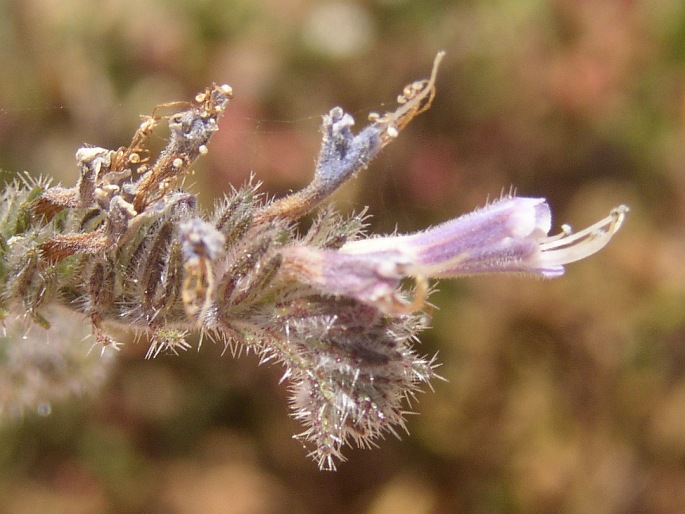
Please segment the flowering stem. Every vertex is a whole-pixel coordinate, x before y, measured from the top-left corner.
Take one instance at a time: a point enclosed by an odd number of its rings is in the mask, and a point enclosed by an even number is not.
[[[398,99],[399,108],[383,115],[373,114],[367,127],[353,134],[354,118],[337,106],[323,117],[321,150],[310,186],[281,200],[266,201],[251,182],[224,198],[209,216],[198,207],[195,196],[177,186],[197,158],[208,152],[208,144],[233,95],[230,87],[213,84],[188,104],[173,116],[147,115],[128,146],[113,150],[85,146],[75,153],[80,176],[73,187],[53,186],[48,179],[22,178],[4,188],[0,204],[0,317],[16,336],[0,338],[0,418],[79,391],[79,384],[92,384],[103,369],[77,357],[73,348],[58,347],[74,368],[73,377],[47,373],[28,395],[22,368],[33,374],[47,349],[34,329],[27,341],[16,335],[26,323],[47,329],[47,334],[63,334],[66,310],[86,323],[102,352],[120,347],[111,334],[111,326],[125,327],[149,342],[148,357],[185,351],[192,345],[185,338],[193,331],[238,353],[242,347],[259,351],[263,360],[281,363],[290,386],[292,415],[305,426],[299,437],[322,468],[333,469],[345,445],[371,446],[380,437],[404,427],[405,401],[435,376],[436,359],[418,355],[413,347],[427,320],[421,311],[428,295],[428,280],[476,273],[519,272],[550,277],[561,275],[564,265],[593,254],[607,244],[623,222],[627,208],[619,207],[608,217],[582,231],[548,238],[552,217],[545,199],[508,196],[475,212],[415,234],[363,238],[364,214],[344,218],[325,208],[305,234],[298,233],[294,221],[315,208],[371,161],[414,117],[429,108],[435,94],[435,79],[443,54],[437,54],[430,79],[409,84]],[[171,130],[166,147],[154,160],[149,145],[154,129],[165,121]],[[413,299],[409,301],[399,285],[408,276],[417,281]],[[59,376],[59,385],[47,380]]]

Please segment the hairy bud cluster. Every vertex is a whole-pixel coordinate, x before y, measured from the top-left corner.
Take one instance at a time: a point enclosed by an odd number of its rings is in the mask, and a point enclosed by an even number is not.
[[[75,187],[52,186],[48,180],[23,179],[5,187],[0,205],[0,313],[6,326],[21,321],[48,329],[47,336],[68,337],[54,331],[64,317],[53,309],[65,309],[87,320],[100,351],[118,347],[108,328],[117,325],[132,329],[149,342],[148,357],[188,350],[187,334],[197,331],[235,352],[244,347],[260,353],[263,361],[278,362],[285,367],[284,379],[289,382],[293,415],[305,428],[299,436],[321,468],[333,469],[346,443],[369,446],[382,435],[403,429],[406,400],[434,377],[435,360],[415,353],[416,336],[428,322],[421,312],[428,290],[426,279],[481,272],[510,271],[556,276],[563,272],[563,265],[600,249],[620,226],[626,209],[621,207],[588,231],[549,238],[550,216],[545,200],[506,198],[471,215],[418,234],[362,239],[363,214],[346,218],[322,209],[307,233],[299,234],[295,222],[331,195],[343,183],[367,165],[418,114],[431,106],[440,53],[430,79],[406,87],[394,112],[371,116],[369,125],[354,135],[354,119],[337,106],[323,117],[323,139],[313,181],[301,191],[275,201],[265,201],[252,182],[226,196],[209,216],[200,210],[193,195],[177,187],[197,157],[208,153],[207,145],[232,97],[231,87],[213,85],[188,104],[171,116],[152,115],[145,118],[128,146],[113,150],[84,146],[76,154],[80,175]],[[95,384],[105,369],[75,358],[73,345],[49,349],[63,353],[70,371],[55,375],[65,387],[47,387],[47,375],[39,387],[41,366],[17,366],[17,359],[44,361],[46,352],[32,352],[23,337],[0,337],[0,384],[8,390],[33,389],[29,394],[0,396],[0,417],[86,388],[70,382],[81,375],[83,384]],[[168,144],[155,160],[149,149],[150,135],[163,120],[170,126]],[[400,288],[401,281],[410,276],[417,282],[412,295]]]

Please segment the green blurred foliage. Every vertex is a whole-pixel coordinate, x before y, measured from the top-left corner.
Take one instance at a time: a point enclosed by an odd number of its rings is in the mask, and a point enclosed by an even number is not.
[[[436,50],[447,50],[434,105],[335,199],[341,211],[371,206],[374,231],[415,230],[468,211],[514,187],[520,195],[548,197],[558,220],[582,227],[621,202],[632,207],[625,228],[602,254],[570,267],[565,278],[546,282],[496,276],[441,284],[435,296],[434,328],[422,335],[424,353],[439,351],[444,381],[420,398],[406,438],[384,441],[379,449],[352,451],[337,473],[321,473],[290,436],[300,428],[290,419],[277,367],[261,366],[252,354],[234,359],[206,341],[200,352],[144,362],[145,344],[127,344],[111,382],[97,395],[54,407],[50,417],[32,416],[0,433],[0,512],[450,513],[656,513],[685,511],[685,139],[685,6],[680,0],[463,0],[329,0],[118,0],[3,0],[0,5],[0,163],[8,179],[24,169],[72,184],[77,173],[72,155],[84,143],[113,148],[127,144],[140,119],[159,103],[190,99],[210,81],[231,83],[237,96],[191,181],[206,204],[255,172],[269,194],[281,194],[308,183],[318,148],[320,115],[337,104],[354,114],[360,126],[369,112],[384,110],[406,83],[427,76]]]

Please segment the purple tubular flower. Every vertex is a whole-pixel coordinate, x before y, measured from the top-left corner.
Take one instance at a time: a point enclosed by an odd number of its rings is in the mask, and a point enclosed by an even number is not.
[[[425,295],[427,278],[446,278],[487,273],[511,272],[536,275],[547,278],[558,277],[564,273],[564,265],[584,258],[595,253],[605,246],[621,225],[628,209],[624,206],[617,207],[605,218],[578,233],[572,233],[570,227],[563,225],[561,234],[551,237],[547,235],[551,227],[551,211],[545,199],[508,196],[473,212],[424,231],[413,234],[381,237],[349,242],[338,251],[324,250],[303,246],[290,249],[285,255],[286,263],[304,280],[331,294],[349,296],[374,305],[391,314],[410,312],[422,306]],[[416,300],[408,304],[398,295],[400,279],[414,276],[417,280]]]

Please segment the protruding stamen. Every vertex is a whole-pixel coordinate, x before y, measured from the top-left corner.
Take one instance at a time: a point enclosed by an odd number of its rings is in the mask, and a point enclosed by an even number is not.
[[[540,261],[551,266],[567,264],[580,260],[597,252],[606,245],[621,226],[629,209],[624,204],[612,210],[610,215],[587,228],[576,233],[571,233],[564,230],[561,234],[542,240],[540,244]]]

